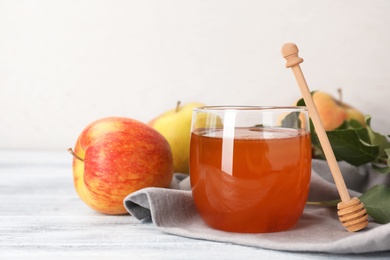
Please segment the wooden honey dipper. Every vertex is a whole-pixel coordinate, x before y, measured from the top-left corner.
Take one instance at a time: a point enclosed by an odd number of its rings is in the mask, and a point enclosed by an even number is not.
[[[346,186],[334,154],[315,105],[299,64],[303,62],[303,59],[298,56],[299,51],[297,47],[294,43],[285,43],[282,48],[282,56],[287,60],[286,67],[291,68],[295,76],[297,82],[299,86],[310,115],[323,150],[335,183],[341,199],[341,201],[337,206],[339,219],[344,227],[350,232],[358,231],[364,229],[368,224],[368,217],[367,212],[363,204],[359,199],[355,197],[351,199]]]

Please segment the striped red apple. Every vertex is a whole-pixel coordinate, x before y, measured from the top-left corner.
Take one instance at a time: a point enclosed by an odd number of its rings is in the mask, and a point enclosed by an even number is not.
[[[169,187],[173,173],[173,159],[170,147],[166,139],[159,133],[151,127],[134,119],[119,117],[106,117],[91,123],[81,133],[73,150],[69,149],[74,156],[73,163],[73,172],[75,188],[80,198],[89,206],[99,212],[112,215],[125,214],[126,210],[123,204],[123,199],[130,193],[146,187]]]

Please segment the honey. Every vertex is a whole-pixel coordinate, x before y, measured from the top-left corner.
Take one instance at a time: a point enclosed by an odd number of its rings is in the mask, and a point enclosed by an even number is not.
[[[190,158],[190,174],[193,198],[198,212],[207,225],[216,229],[234,232],[254,233],[275,232],[288,229],[295,225],[301,216],[307,199],[311,172],[311,142],[309,133],[300,130],[276,128],[235,128],[234,137],[227,141],[222,129],[215,129],[210,131],[205,129],[196,129],[191,133]]]

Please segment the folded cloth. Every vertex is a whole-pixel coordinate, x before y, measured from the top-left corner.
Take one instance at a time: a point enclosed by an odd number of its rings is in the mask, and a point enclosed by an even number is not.
[[[192,238],[231,243],[268,249],[288,251],[320,252],[344,254],[349,253],[364,253],[384,251],[390,250],[390,223],[382,225],[371,221],[366,229],[358,232],[350,233],[344,228],[338,219],[336,207],[306,206],[303,214],[296,226],[289,230],[281,232],[249,234],[224,232],[210,228],[202,220],[197,212],[192,199],[190,183],[188,175],[175,174],[170,189],[156,188],[146,188],[128,195],[124,200],[124,204],[129,213],[139,220],[146,221],[152,221],[159,230],[172,234]],[[374,185],[380,183],[389,185],[390,177],[373,172],[370,166],[355,167],[340,161],[340,166],[347,188],[354,187],[350,191],[350,196],[359,196],[363,192]],[[324,201],[338,199],[339,195],[335,186],[326,161],[313,160],[309,197],[309,201]]]

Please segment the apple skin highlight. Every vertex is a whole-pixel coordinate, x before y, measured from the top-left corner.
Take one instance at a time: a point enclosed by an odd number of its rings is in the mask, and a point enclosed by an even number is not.
[[[169,187],[173,173],[173,159],[170,147],[166,139],[154,129],[141,122],[132,119],[117,117],[110,117],[98,120],[86,127],[79,137],[74,149],[74,154],[83,159],[73,158],[73,172],[75,189],[82,200],[93,209],[102,213],[115,215],[127,213],[122,200],[129,194],[140,189],[148,187]]]

